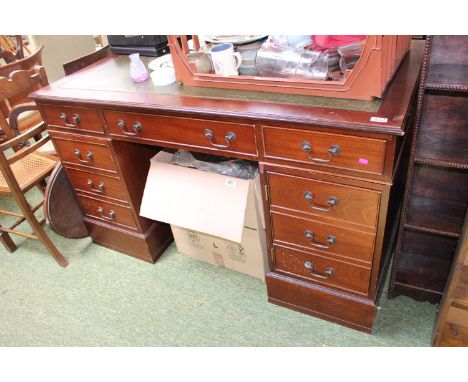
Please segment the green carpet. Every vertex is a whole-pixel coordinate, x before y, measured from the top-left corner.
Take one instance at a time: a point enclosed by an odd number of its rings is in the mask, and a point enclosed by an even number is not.
[[[42,246],[40,242],[13,237],[19,248],[14,254],[8,254],[0,244],[0,346],[429,346],[436,312],[435,305],[417,302],[404,296],[391,300],[382,298],[375,325],[375,333],[370,335],[267,303],[265,284],[261,281],[239,273],[207,264],[178,253],[173,244],[154,265],[149,264],[93,244],[89,238],[77,240],[65,239],[49,231],[51,237],[70,262],[69,268],[60,268]],[[11,207],[11,200],[3,197],[0,201],[0,208]],[[0,222],[5,225],[7,219],[0,217]]]

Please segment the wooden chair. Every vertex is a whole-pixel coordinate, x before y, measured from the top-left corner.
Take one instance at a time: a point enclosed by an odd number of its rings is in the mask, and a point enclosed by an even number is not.
[[[10,51],[4,50],[0,50],[0,59],[2,59],[8,64],[13,62],[17,60],[16,56]]]
[[[27,97],[33,91],[48,84],[44,67],[36,65],[27,70],[17,70],[10,73],[8,77],[0,77],[0,106],[3,110],[3,114],[0,118],[0,123],[4,132],[8,139],[10,139],[17,135],[22,131],[29,129],[29,128],[42,122],[40,113],[38,119],[31,115],[31,113],[38,113],[37,107],[35,110],[31,109],[22,116],[15,123],[15,127],[11,126],[7,119],[15,108],[20,105],[27,103],[31,103]]]
[[[0,36],[0,59],[2,58],[7,62],[5,63],[9,63],[25,58],[24,51],[27,50],[23,43],[23,39],[21,35],[15,35],[16,42],[16,46],[12,43],[8,37],[4,36]]]
[[[12,131],[8,122],[8,118],[13,108],[18,105],[30,102],[28,96],[32,91],[49,84],[45,70],[41,65],[42,59],[41,53],[43,48],[42,45],[38,50],[26,58],[14,61],[6,65],[0,66],[0,81],[2,85],[0,88],[0,134],[5,139],[10,139],[21,131],[24,131],[42,122],[42,118],[38,110],[32,110],[22,114],[18,124],[18,131]],[[18,82],[12,80],[11,75],[16,72],[25,70],[34,70],[36,75],[32,78]]]
[[[7,251],[12,252],[17,249],[9,234],[14,234],[41,241],[60,266],[64,267],[68,266],[68,261],[64,258],[44,231],[43,226],[45,219],[38,221],[34,213],[42,206],[43,202],[31,207],[24,194],[49,176],[54,169],[58,160],[50,155],[38,152],[38,148],[42,146],[51,139],[48,135],[14,153],[8,157],[4,152],[28,140],[39,135],[45,130],[46,126],[43,122],[0,145],[0,195],[13,196],[19,206],[21,213],[0,209],[0,213],[19,218],[8,228],[0,226],[0,240]],[[16,126],[19,114],[36,108],[35,104],[19,105],[10,115],[10,125]],[[33,230],[33,234],[25,233],[14,229],[25,220],[29,223]]]
[[[2,113],[0,113],[0,125],[2,129],[4,140],[10,139],[16,136],[22,132],[43,122],[42,117],[37,108],[30,107],[28,111],[20,114],[18,121],[15,121],[15,126],[11,126],[7,118],[17,106],[31,103],[27,97],[33,91],[48,84],[47,78],[44,67],[36,64],[27,70],[16,70],[10,73],[8,77],[0,77],[0,108],[2,108]],[[55,149],[51,141],[47,145],[40,147],[41,151],[52,155],[56,155]],[[15,151],[20,147],[14,147]]]
[[[25,57],[21,59],[17,59],[9,64],[0,66],[0,76],[6,77],[12,72],[18,70],[26,70],[31,68],[37,65],[42,66],[42,52],[44,47],[42,44],[36,51]]]
[[[63,64],[63,68],[65,73],[65,75],[69,75],[73,73],[97,62],[111,55],[111,49],[109,44],[101,49],[94,52],[71,61]]]

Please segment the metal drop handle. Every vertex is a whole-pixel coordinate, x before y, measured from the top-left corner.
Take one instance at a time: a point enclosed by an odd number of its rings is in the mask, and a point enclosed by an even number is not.
[[[328,153],[329,159],[325,159],[312,157],[310,155],[311,150],[312,152],[312,147],[311,143],[307,141],[303,141],[301,145],[301,149],[306,152],[308,153],[307,158],[315,162],[323,163],[327,163],[332,161],[333,157],[338,155],[342,152],[340,146],[335,144],[331,145],[329,149],[328,148]]]
[[[131,131],[128,130],[125,123],[122,119],[120,119],[117,121],[117,125],[122,129],[123,134],[124,134],[128,136],[137,136],[142,129],[142,124],[138,121],[133,124],[132,127],[133,130]]]
[[[97,188],[95,187],[94,186],[93,180],[89,179],[87,181],[88,186],[95,192],[100,193],[102,193],[105,189],[105,185],[103,181],[99,182]]]
[[[327,238],[326,243],[328,243],[328,245],[326,244],[318,243],[314,241],[314,237],[315,235],[313,231],[307,230],[304,232],[304,236],[310,240],[310,245],[317,248],[324,249],[329,249],[331,245],[336,243],[336,237],[330,234]]]
[[[94,157],[93,153],[91,151],[87,151],[86,154],[86,158],[88,159],[83,159],[81,155],[81,151],[79,149],[75,149],[74,151],[74,155],[77,157],[80,162],[85,163],[89,163],[93,161]]]
[[[304,267],[308,272],[311,275],[315,277],[323,279],[327,279],[332,276],[335,272],[333,268],[327,268],[324,273],[325,274],[321,274],[314,272],[314,264],[311,262],[308,261],[304,263]]]
[[[339,199],[338,198],[334,196],[330,196],[327,201],[328,207],[324,207],[319,205],[313,204],[312,202],[314,198],[313,193],[309,191],[305,191],[307,192],[304,192],[304,198],[311,204],[309,205],[312,209],[320,211],[327,212],[331,210],[333,206],[335,206],[339,203]]]
[[[72,119],[73,123],[70,123],[66,114],[67,113],[62,112],[60,115],[60,118],[64,123],[67,127],[77,128],[80,123],[80,117],[79,115],[75,113],[72,115]]]
[[[110,211],[107,216],[104,214],[104,210],[103,207],[99,207],[98,210],[97,210],[101,217],[107,220],[114,220],[116,216],[116,212],[114,210],[110,210]]]
[[[236,134],[233,132],[228,132],[224,137],[225,140],[227,144],[226,145],[218,144],[213,141],[214,137],[214,132],[210,129],[205,129],[204,134],[205,136],[209,141],[211,145],[217,148],[225,149],[230,147],[231,143],[236,140]]]

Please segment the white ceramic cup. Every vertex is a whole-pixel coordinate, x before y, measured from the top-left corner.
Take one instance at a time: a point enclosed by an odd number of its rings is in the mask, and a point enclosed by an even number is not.
[[[242,62],[242,58],[239,52],[234,52],[233,44],[229,43],[225,43],[216,45],[210,49],[210,53],[215,71],[215,73],[221,75],[225,76],[229,76],[238,75],[238,70]]]

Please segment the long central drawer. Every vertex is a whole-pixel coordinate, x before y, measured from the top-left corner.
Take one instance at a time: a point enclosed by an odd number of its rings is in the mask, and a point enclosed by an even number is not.
[[[137,138],[154,142],[174,144],[181,146],[209,149],[225,153],[237,153],[252,156],[257,156],[257,152],[254,129],[254,125],[207,120],[146,114],[111,111],[103,111],[104,117],[110,134],[116,136]]]

